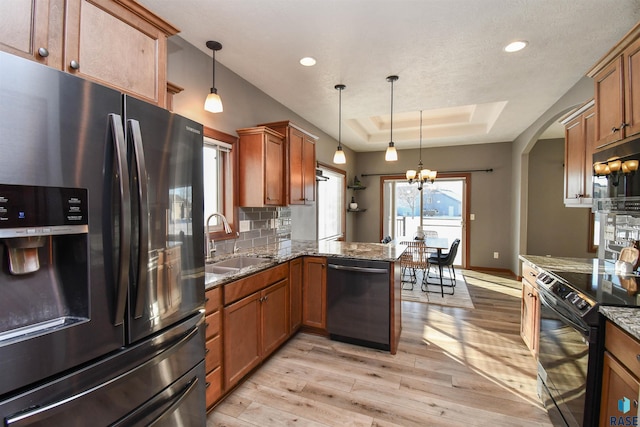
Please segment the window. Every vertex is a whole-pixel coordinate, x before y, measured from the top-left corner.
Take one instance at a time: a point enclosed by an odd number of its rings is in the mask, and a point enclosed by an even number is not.
[[[345,217],[346,213],[345,204],[345,172],[325,165],[319,165],[318,169],[322,171],[322,175],[328,179],[320,180],[317,184],[317,194],[318,240],[344,240],[345,234]]]
[[[235,137],[205,127],[204,135],[203,158],[204,202],[204,217],[205,221],[214,213],[222,213],[234,230],[234,198],[232,156],[233,143],[237,141]],[[211,219],[209,226],[210,237],[216,239],[235,237],[235,233],[228,234],[224,231],[222,220],[216,216]]]

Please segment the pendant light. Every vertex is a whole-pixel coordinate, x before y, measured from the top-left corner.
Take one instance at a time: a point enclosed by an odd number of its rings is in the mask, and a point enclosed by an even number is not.
[[[416,182],[418,186],[418,190],[421,191],[425,182],[429,182],[433,183],[437,175],[437,171],[427,169],[423,169],[423,165],[421,157],[422,151],[422,110],[420,110],[420,122],[419,161],[418,170],[407,170],[406,175],[407,180],[409,184]]]
[[[218,113],[223,111],[223,107],[222,102],[220,97],[217,93],[217,89],[215,87],[215,52],[222,49],[221,43],[214,41],[207,41],[206,46],[213,51],[213,74],[212,85],[210,93],[207,97],[205,101],[204,110],[214,113]]]
[[[342,91],[347,87],[342,84],[337,84],[334,88],[339,91],[339,131],[338,146],[334,154],[333,163],[338,164],[346,164],[346,158],[343,150],[341,144],[341,117],[342,103],[341,99]]]
[[[399,77],[395,75],[391,75],[385,79],[391,83],[391,108],[390,131],[390,141],[385,154],[385,161],[397,161],[398,157],[397,156],[397,152],[394,145],[393,138],[393,83],[398,80]]]

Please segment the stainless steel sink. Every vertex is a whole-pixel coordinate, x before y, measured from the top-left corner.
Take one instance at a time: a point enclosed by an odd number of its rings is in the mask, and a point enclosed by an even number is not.
[[[235,257],[231,258],[208,265],[206,267],[214,268],[235,269],[236,271],[245,267],[251,266],[268,262],[271,260],[267,258],[254,257],[242,256],[240,257]]]
[[[214,264],[210,264],[205,266],[205,272],[207,273],[219,275],[224,275],[229,273],[233,273],[239,270],[239,268],[231,267],[218,266]]]

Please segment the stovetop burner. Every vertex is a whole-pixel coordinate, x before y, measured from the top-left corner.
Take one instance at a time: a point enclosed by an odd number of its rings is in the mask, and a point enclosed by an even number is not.
[[[638,291],[640,283],[640,276],[636,275],[620,275],[608,272],[602,273],[589,273],[563,272],[553,271],[552,274],[559,277],[568,283],[571,287],[584,294],[597,303],[601,305],[628,306],[640,306],[640,295]]]

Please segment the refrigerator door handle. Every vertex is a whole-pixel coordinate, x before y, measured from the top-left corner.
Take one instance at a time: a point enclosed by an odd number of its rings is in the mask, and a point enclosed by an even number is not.
[[[144,301],[146,296],[148,264],[149,258],[149,215],[147,181],[147,172],[142,142],[142,138],[139,121],[131,119],[127,121],[129,135],[133,143],[133,161],[135,165],[137,175],[138,207],[139,228],[138,239],[138,270],[135,281],[137,286],[134,314],[135,319],[141,318],[144,310]]]
[[[124,321],[124,317],[129,275],[131,214],[130,209],[129,176],[126,166],[127,164],[126,143],[121,116],[112,112],[109,116],[109,121],[117,170],[119,186],[120,208],[119,231],[119,256],[117,274],[116,307],[114,319],[114,326],[121,325]]]

